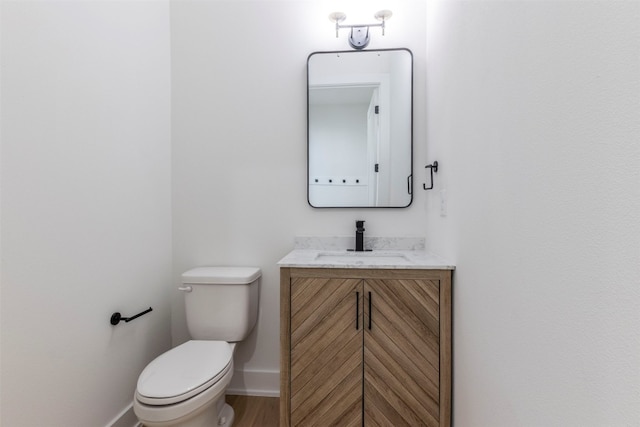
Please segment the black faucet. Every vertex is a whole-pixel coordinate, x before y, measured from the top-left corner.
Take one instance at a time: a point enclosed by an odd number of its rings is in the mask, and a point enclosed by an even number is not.
[[[355,251],[364,251],[364,230],[365,232],[364,225],[365,220],[357,220],[356,222]]]

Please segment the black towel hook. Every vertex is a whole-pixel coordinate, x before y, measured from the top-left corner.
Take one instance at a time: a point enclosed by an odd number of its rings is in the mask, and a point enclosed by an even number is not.
[[[127,322],[129,322],[143,315],[152,311],[151,307],[148,309],[135,315],[131,317],[122,317],[121,313],[117,312],[113,313],[110,319],[111,326],[112,325],[118,325],[121,320]]]
[[[429,190],[433,189],[434,185],[433,175],[434,171],[436,174],[438,171],[438,162],[434,160],[433,164],[427,165],[424,167],[430,169],[430,175],[431,183],[430,187],[426,187],[426,183],[423,183],[423,189],[425,190]]]

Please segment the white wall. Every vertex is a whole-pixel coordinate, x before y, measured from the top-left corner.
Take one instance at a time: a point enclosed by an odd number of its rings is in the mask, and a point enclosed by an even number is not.
[[[2,348],[0,425],[5,426],[105,426],[131,403],[137,377],[147,362],[170,346],[169,286],[171,279],[169,2],[25,2],[3,1],[1,28],[2,209],[1,334]],[[108,319],[115,310],[129,315],[151,306],[154,311],[128,324],[111,326]]]
[[[236,368],[245,372],[236,376],[233,388],[266,393],[277,393],[279,361],[279,272],[275,263],[291,249],[295,235],[355,235],[355,219],[365,219],[366,234],[382,236],[423,236],[426,226],[424,219],[424,192],[416,194],[414,205],[407,209],[312,209],[306,201],[306,59],[313,51],[349,49],[345,31],[336,40],[334,27],[326,17],[337,7],[324,2],[262,1],[230,1],[180,1],[171,3],[172,55],[172,103],[174,275],[177,284],[181,272],[193,266],[210,264],[255,265],[263,269],[261,310],[256,331],[237,349]],[[370,48],[408,47],[414,52],[415,90],[420,94],[425,92],[425,3],[421,1],[393,1],[394,16],[389,22],[385,38],[374,28]],[[363,6],[361,2],[341,2],[349,22],[375,21],[372,15],[382,7],[373,4]],[[174,345],[188,339],[181,296],[175,291],[173,330]],[[424,178],[424,120],[417,120],[414,126],[417,144],[414,163],[419,184]],[[421,97],[415,104],[416,118],[425,117],[424,101]],[[355,5],[364,10],[359,20]]]
[[[2,276],[3,266],[2,237],[1,239],[3,222],[2,219],[2,190],[3,186],[2,181],[2,174],[0,168],[0,322],[2,319],[1,315],[2,303]],[[2,77],[3,73],[2,58],[2,32],[0,28],[0,167],[2,164],[2,142],[3,138],[2,105]],[[3,353],[1,329],[0,330],[0,410],[1,412],[2,384],[2,365]],[[2,7],[0,3],[0,24],[2,21]]]
[[[441,217],[438,191],[429,194],[426,204],[428,246],[449,256],[458,265],[454,278],[454,419],[456,426],[626,426],[640,423],[640,212],[640,2],[524,1],[444,1],[428,3],[427,137],[429,157],[441,162],[435,186],[448,192],[448,216]]]

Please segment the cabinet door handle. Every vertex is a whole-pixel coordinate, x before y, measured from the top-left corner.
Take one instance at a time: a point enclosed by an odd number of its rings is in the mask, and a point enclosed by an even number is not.
[[[368,329],[371,330],[372,328],[372,294],[369,290],[368,295],[369,302],[368,300],[369,310],[369,322]]]
[[[356,292],[356,330],[359,330],[359,292]]]

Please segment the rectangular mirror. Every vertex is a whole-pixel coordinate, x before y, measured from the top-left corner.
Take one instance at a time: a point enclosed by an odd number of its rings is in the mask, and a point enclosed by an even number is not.
[[[407,49],[381,50],[326,52],[317,52],[310,55],[307,62],[308,94],[308,202],[313,207],[408,207],[412,200],[412,110],[413,62],[412,53]]]

